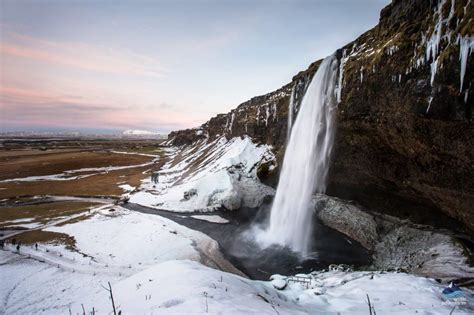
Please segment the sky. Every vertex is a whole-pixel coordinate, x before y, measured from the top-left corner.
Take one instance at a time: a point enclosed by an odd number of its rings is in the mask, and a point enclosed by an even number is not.
[[[377,24],[380,10],[391,1],[387,0],[311,0],[301,1],[267,0],[173,1],[129,0],[0,0],[0,131],[76,131],[106,133],[130,129],[140,129],[162,132],[198,126],[217,114],[226,112],[254,96],[268,93],[290,82],[293,75],[306,68],[312,62],[330,54]]]

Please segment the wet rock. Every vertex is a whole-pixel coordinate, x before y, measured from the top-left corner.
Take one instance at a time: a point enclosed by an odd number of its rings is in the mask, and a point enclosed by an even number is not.
[[[313,200],[315,206],[315,210],[318,217],[324,224],[346,235],[356,241],[369,250],[373,250],[378,238],[377,229],[377,224],[372,215],[366,212],[365,212],[355,205],[347,201],[338,198],[326,196],[321,194],[316,196]]]
[[[195,189],[191,189],[189,190],[184,192],[183,195],[183,201],[187,201],[191,199],[193,197],[197,195],[197,190]]]

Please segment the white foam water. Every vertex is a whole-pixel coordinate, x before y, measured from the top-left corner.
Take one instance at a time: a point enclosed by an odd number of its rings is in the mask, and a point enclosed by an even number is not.
[[[292,128],[290,138],[287,146],[279,182],[271,211],[269,225],[263,238],[268,241],[288,247],[304,256],[308,255],[311,244],[312,216],[311,200],[314,193],[323,193],[326,189],[330,158],[333,145],[335,132],[336,91],[336,81],[338,69],[338,59],[334,56],[328,56],[322,63],[313,78],[303,98],[300,109]]]

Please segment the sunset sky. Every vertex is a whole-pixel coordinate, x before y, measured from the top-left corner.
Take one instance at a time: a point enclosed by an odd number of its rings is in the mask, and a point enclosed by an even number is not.
[[[0,131],[60,131],[113,132],[125,129],[143,129],[160,132],[197,126],[216,114],[226,112],[254,96],[267,93],[289,82],[292,76],[316,60],[330,54],[377,23],[380,11],[389,0],[301,1],[112,1],[100,0],[50,1],[0,0]]]

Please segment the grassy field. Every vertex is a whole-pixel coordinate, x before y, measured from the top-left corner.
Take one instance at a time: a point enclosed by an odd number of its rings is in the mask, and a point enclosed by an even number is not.
[[[83,140],[37,140],[31,141],[24,139],[20,141],[3,141],[0,151],[0,181],[26,177],[62,174],[66,171],[93,168],[130,166],[130,168],[114,170],[81,172],[80,175],[88,174],[92,176],[69,180],[15,181],[0,182],[0,230],[22,229],[26,231],[13,236],[24,244],[46,243],[61,244],[74,250],[74,238],[65,234],[45,231],[41,228],[52,224],[59,225],[87,219],[90,208],[100,204],[77,201],[64,201],[22,205],[22,203],[35,201],[35,197],[48,195],[53,196],[79,196],[90,197],[97,196],[118,197],[125,192],[119,185],[127,184],[133,187],[139,186],[140,182],[162,166],[164,162],[164,158],[154,159],[163,155],[160,141],[142,140]]]
[[[145,153],[160,156],[162,151],[158,142],[154,144],[149,141],[103,141],[93,142],[89,141],[79,142],[75,140],[70,142],[63,142],[59,145],[54,141],[50,143],[44,142],[23,143],[23,145],[16,143],[5,145],[0,150],[0,180],[49,175],[61,174],[66,171],[77,170],[85,168],[93,168],[115,166],[133,166],[152,162],[155,157],[139,155]],[[161,158],[155,164],[106,172],[80,172],[81,175],[94,173],[95,175],[75,180],[61,181],[36,181],[0,182],[0,199],[17,199],[34,196],[43,195],[103,196],[118,196],[124,192],[118,185],[126,184],[136,187],[151,172],[159,169],[163,163]],[[131,154],[115,153],[111,151],[127,152]]]
[[[24,156],[22,151],[16,151],[18,155],[12,156],[3,156],[0,152],[0,180],[33,176],[49,175],[58,174],[66,171],[84,168],[92,168],[112,166],[122,166],[147,163],[153,158],[147,156],[139,155],[111,153],[106,151],[102,152],[88,151],[64,152],[61,150],[55,150],[49,153],[40,152],[40,154],[32,154],[28,150]]]

